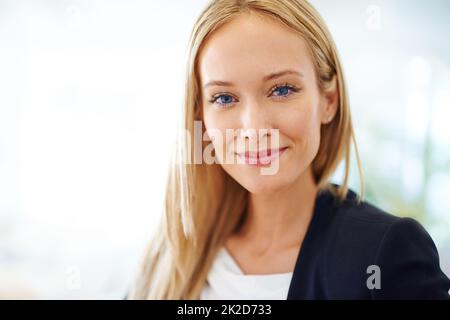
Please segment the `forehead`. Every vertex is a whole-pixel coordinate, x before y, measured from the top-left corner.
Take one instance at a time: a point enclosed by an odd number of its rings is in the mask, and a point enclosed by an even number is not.
[[[307,75],[312,72],[313,68],[306,41],[296,32],[269,16],[252,13],[246,13],[240,15],[220,28],[211,35],[204,44],[199,56],[199,70],[201,81],[205,83],[212,80],[249,81],[260,79],[266,75],[275,72],[288,69],[295,69]]]

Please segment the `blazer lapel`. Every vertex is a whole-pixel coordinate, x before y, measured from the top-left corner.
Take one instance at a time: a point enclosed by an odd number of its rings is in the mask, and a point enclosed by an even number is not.
[[[315,264],[314,262],[317,257],[318,250],[320,250],[320,243],[323,226],[326,225],[328,214],[332,211],[335,198],[329,190],[323,189],[318,192],[317,194],[312,217],[308,227],[298,254],[287,296],[287,300],[306,299],[311,299],[314,289],[312,276],[314,272]]]

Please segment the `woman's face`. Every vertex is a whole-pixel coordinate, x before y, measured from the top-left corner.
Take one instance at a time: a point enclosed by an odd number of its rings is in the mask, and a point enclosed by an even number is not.
[[[318,151],[320,140],[320,128],[322,123],[328,122],[335,112],[337,99],[336,94],[323,96],[318,87],[313,62],[304,39],[296,33],[272,18],[252,13],[246,13],[240,15],[213,33],[204,44],[199,56],[198,72],[199,72],[204,125],[209,132],[218,132],[209,135],[214,138],[213,146],[224,170],[246,189],[253,193],[269,193],[287,186],[311,173],[311,164]],[[262,174],[261,162],[258,164],[255,152],[246,155],[251,157],[245,158],[245,151],[250,152],[263,151],[259,156],[264,159],[264,150],[279,150],[279,156],[274,158],[277,152],[272,152],[271,162],[265,164],[277,169],[275,174]],[[223,158],[238,154],[237,162],[229,163]],[[271,129],[278,129],[278,142],[273,139],[277,135],[271,134]],[[226,134],[228,128],[239,134],[234,135]]]

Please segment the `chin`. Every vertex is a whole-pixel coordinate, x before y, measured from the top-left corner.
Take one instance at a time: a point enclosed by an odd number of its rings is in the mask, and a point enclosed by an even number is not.
[[[255,176],[241,177],[241,179],[235,179],[238,183],[251,193],[254,194],[270,194],[275,192],[278,190],[282,189],[290,184],[289,179],[284,178],[280,175],[267,176],[259,175]]]

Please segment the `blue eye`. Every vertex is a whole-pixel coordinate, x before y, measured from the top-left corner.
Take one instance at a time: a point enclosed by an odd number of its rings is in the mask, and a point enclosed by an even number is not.
[[[272,91],[272,94],[274,94],[276,98],[277,97],[283,98],[288,96],[294,92],[298,92],[298,88],[288,85],[281,85],[283,86],[279,86],[275,87]]]
[[[213,99],[209,101],[212,103],[217,103],[222,106],[227,106],[237,101],[230,95],[226,94],[220,94],[220,95],[213,97]]]

